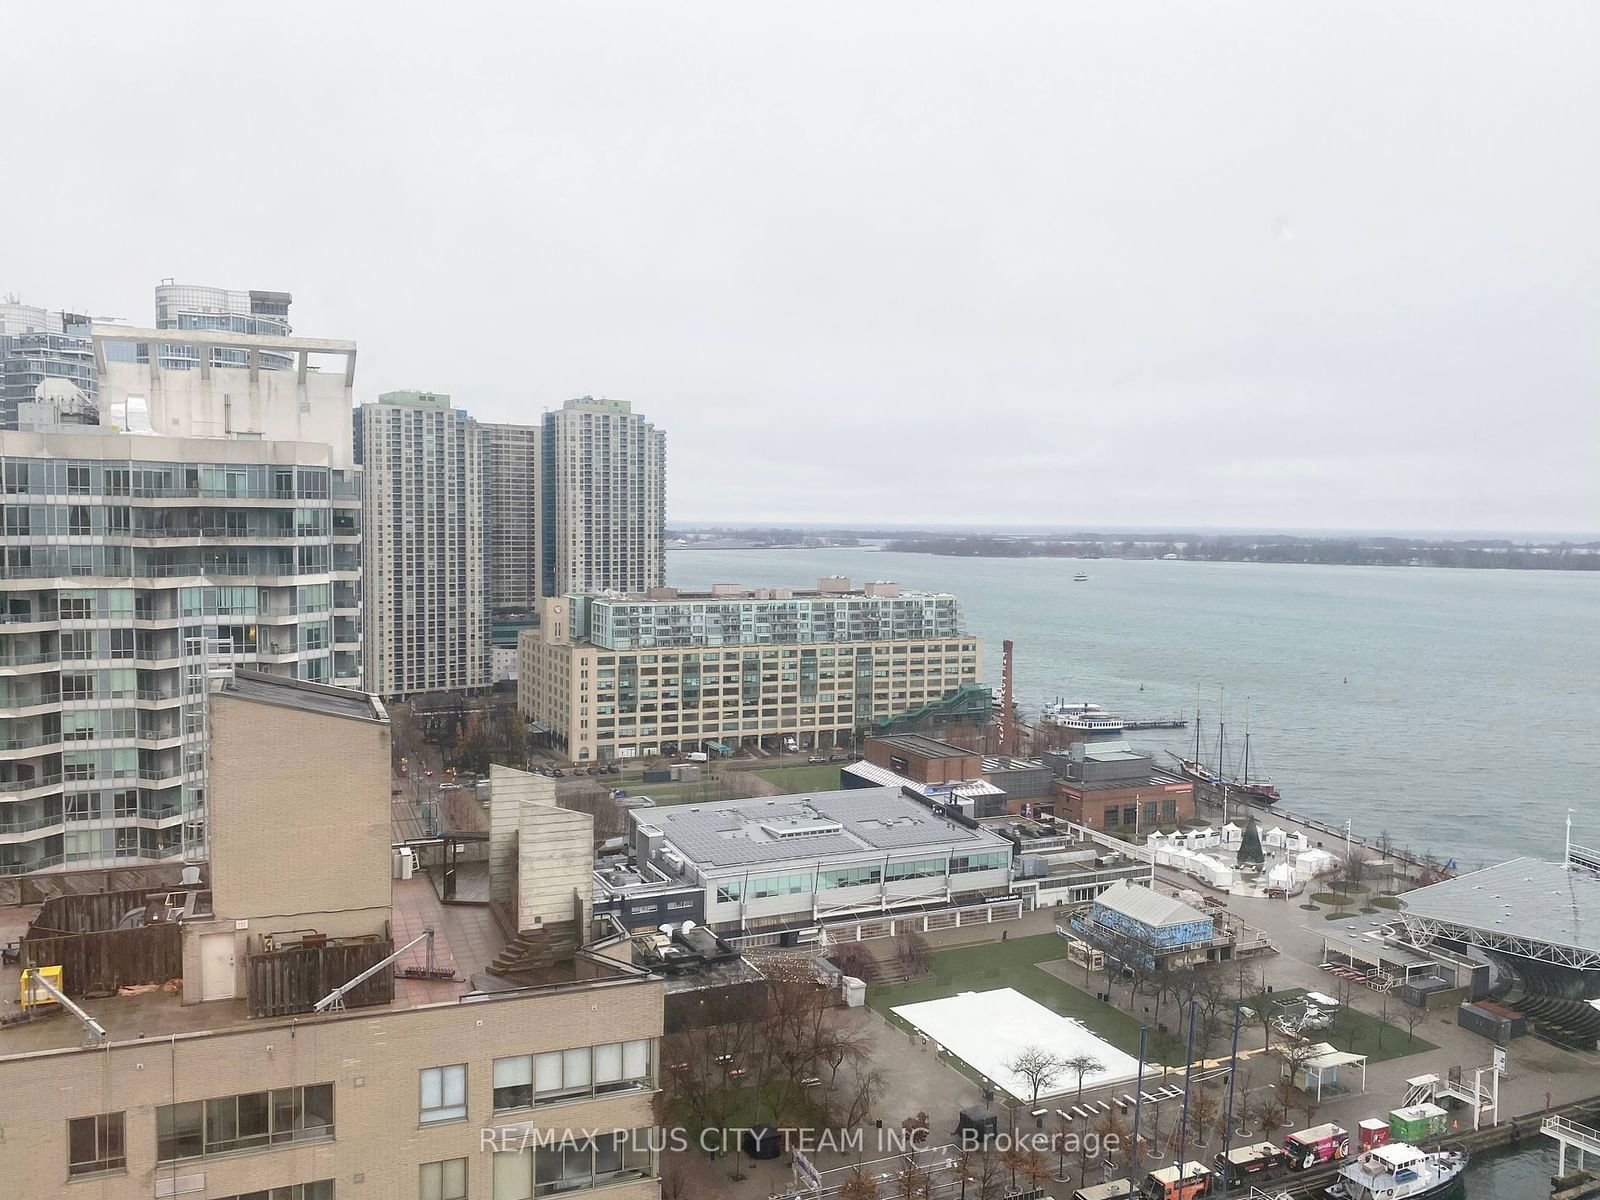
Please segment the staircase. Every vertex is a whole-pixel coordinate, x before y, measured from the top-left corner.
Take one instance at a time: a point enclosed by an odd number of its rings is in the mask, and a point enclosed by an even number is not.
[[[510,940],[486,969],[489,974],[502,978],[515,975],[544,971],[558,963],[569,962],[573,959],[581,943],[576,922],[553,922],[538,929],[519,932],[516,937]]]

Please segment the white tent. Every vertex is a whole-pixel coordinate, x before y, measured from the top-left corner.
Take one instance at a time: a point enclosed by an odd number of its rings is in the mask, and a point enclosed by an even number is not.
[[[1237,846],[1242,840],[1242,828],[1230,821],[1223,825],[1221,829],[1221,844],[1227,846]]]
[[[1159,829],[1150,833],[1147,838],[1147,845],[1152,848],[1156,848],[1166,843],[1166,836]]]
[[[1217,888],[1226,889],[1233,885],[1233,869],[1214,856],[1201,854],[1196,856],[1191,873]]]
[[[1203,828],[1189,831],[1187,835],[1190,848],[1199,848],[1212,846],[1218,844],[1218,836],[1209,826]]]
[[[1270,868],[1266,877],[1266,886],[1282,888],[1286,891],[1292,890],[1296,886],[1298,879],[1295,869],[1286,863],[1278,863]]]
[[[1295,858],[1295,868],[1299,875],[1309,878],[1329,870],[1335,865],[1335,857],[1325,849],[1315,848],[1301,851]]]
[[[1282,848],[1285,843],[1286,833],[1282,828],[1274,826],[1262,835],[1262,842],[1264,846]]]
[[[1283,844],[1285,849],[1291,851],[1301,851],[1306,849],[1309,843],[1306,835],[1300,832],[1291,832],[1285,836]]]

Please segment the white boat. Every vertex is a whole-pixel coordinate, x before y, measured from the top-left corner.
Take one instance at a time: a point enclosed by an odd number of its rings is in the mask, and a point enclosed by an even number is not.
[[[1081,571],[1076,573],[1073,577],[1073,582],[1085,582],[1089,580],[1089,577],[1087,573]]]
[[[1442,1150],[1429,1152],[1405,1143],[1392,1143],[1371,1149],[1341,1169],[1338,1179],[1326,1192],[1330,1200],[1414,1200],[1418,1198],[1443,1196],[1455,1187],[1467,1163],[1467,1156],[1459,1151]]]

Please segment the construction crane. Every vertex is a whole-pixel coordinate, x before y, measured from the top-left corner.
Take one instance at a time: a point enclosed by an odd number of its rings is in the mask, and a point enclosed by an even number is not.
[[[436,973],[433,942],[434,930],[432,926],[426,926],[424,933],[379,962],[366,969],[345,983],[337,987],[313,1006],[314,1012],[345,1012],[344,997],[362,983],[393,963],[419,944],[425,941],[427,945],[426,954],[426,968],[429,976],[433,977]]]
[[[108,1042],[109,1036],[104,1027],[36,969],[29,967],[22,971],[20,980],[24,997],[32,997],[32,988],[37,987],[50,996],[57,1004],[77,1018],[84,1028],[84,1048],[100,1048]],[[38,1001],[25,1001],[25,1008]]]

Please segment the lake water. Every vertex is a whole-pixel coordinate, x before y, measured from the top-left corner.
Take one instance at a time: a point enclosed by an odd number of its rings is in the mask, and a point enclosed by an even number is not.
[[[673,549],[666,556],[668,583],[689,588],[720,582],[806,586],[831,573],[953,592],[962,600],[967,627],[985,639],[987,681],[999,687],[1002,639],[1015,640],[1017,698],[1026,711],[1058,696],[1098,702],[1127,716],[1193,715],[1198,692],[1205,740],[1214,749],[1220,688],[1234,756],[1249,712],[1252,756],[1280,787],[1286,808],[1338,824],[1349,817],[1357,831],[1474,866],[1519,854],[1558,856],[1568,809],[1576,809],[1574,838],[1600,845],[1600,810],[1592,799],[1600,771],[1600,576],[1575,573],[1411,569],[1158,561],[951,558],[860,549],[745,551]],[[1133,734],[1135,744],[1157,751],[1194,745],[1190,732]]]

